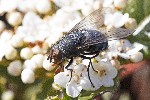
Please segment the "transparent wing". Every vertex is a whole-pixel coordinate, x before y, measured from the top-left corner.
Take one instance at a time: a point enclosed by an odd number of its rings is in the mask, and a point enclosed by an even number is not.
[[[111,13],[112,12],[111,8],[102,8],[104,9],[99,9],[93,12],[83,19],[72,28],[69,32],[69,33],[75,30],[89,29],[98,30],[104,23],[104,15],[108,13]]]
[[[91,39],[87,39],[84,41],[84,45],[81,46],[88,46],[97,44],[102,43],[108,41],[124,38],[133,33],[135,31],[131,30],[122,28],[114,28],[114,27],[109,29],[104,26],[104,17],[107,13],[108,14],[112,13],[112,9],[110,8],[102,8],[104,9],[99,9],[93,12],[89,15],[83,19],[72,28],[69,32],[69,33],[74,31],[77,30],[81,30],[85,29],[90,30],[96,30],[103,34],[105,37],[105,39],[100,36],[99,36],[96,38]]]
[[[99,28],[99,31],[103,34],[104,34],[108,41],[120,39],[124,38],[132,34],[135,30],[133,30],[122,28],[114,28],[114,27],[110,29],[108,29],[105,27],[101,28]]]

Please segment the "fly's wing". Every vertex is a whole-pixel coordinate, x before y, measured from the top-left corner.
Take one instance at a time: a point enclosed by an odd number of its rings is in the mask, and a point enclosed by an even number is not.
[[[122,28],[117,28],[111,27],[113,28],[108,29],[105,27],[101,28],[98,30],[103,34],[104,34],[108,41],[120,39],[124,38],[130,35],[135,31],[133,30]]]
[[[98,30],[104,23],[104,15],[108,13],[111,13],[112,12],[111,8],[102,8],[104,9],[99,9],[93,12],[83,19],[72,28],[68,33],[73,32],[71,31],[86,29]]]
[[[107,40],[111,41],[112,40],[120,39],[126,37],[131,34],[132,34],[132,31],[127,29],[121,28],[114,28],[108,29],[105,27],[104,26],[104,18],[105,14],[109,14],[113,12],[112,11],[111,8],[102,8],[104,9],[99,9],[95,11],[83,19],[72,28],[69,32],[70,33],[76,30],[84,30],[82,29],[89,30],[94,30],[98,31],[104,35],[105,37],[107,39],[104,39],[104,36],[102,39],[101,36],[99,36],[96,38],[93,37],[93,39],[86,39],[84,42],[83,46],[88,46],[100,43],[106,42]]]

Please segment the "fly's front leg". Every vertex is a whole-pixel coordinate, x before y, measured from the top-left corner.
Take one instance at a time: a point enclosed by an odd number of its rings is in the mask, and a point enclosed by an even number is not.
[[[72,57],[68,64],[65,68],[65,69],[70,70],[71,74],[71,76],[69,80],[69,83],[71,81],[72,77],[72,75],[73,69],[69,69],[69,66],[73,63],[73,59]]]

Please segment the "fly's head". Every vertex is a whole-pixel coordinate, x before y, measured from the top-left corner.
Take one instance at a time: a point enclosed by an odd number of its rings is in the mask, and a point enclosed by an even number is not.
[[[58,65],[62,63],[62,54],[58,47],[56,48],[57,47],[52,47],[50,50],[49,55],[47,59],[51,61],[49,62],[53,62],[54,64],[58,64]]]

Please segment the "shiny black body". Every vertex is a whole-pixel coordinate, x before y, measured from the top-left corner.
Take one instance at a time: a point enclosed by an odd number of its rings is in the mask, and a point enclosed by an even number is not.
[[[108,47],[108,43],[107,39],[103,34],[98,31],[94,30],[88,30],[84,29],[82,30],[77,30],[73,31],[69,34],[65,36],[54,45],[52,49],[56,49],[60,50],[60,51],[62,55],[62,59],[66,58],[79,57],[81,55],[87,55],[85,54],[91,55],[97,53],[95,52],[99,52],[107,48]],[[99,43],[97,42],[96,41],[96,40],[100,40],[103,41]],[[95,41],[95,43],[92,42]]]

